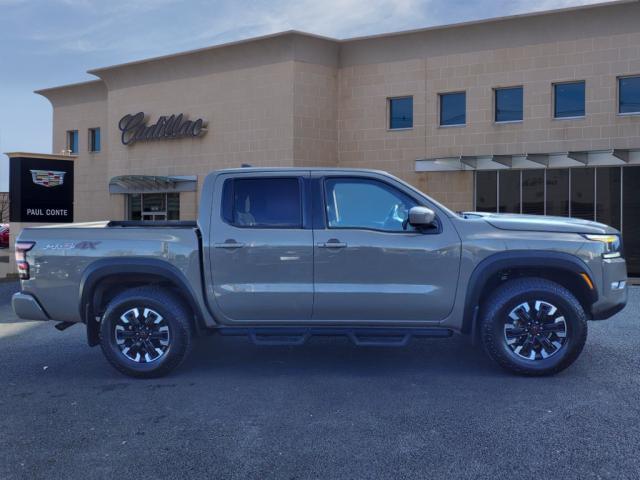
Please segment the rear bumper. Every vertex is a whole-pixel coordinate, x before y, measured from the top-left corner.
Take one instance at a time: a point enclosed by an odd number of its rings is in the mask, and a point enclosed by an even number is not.
[[[26,293],[20,292],[12,295],[12,307],[16,315],[20,318],[26,320],[38,320],[45,321],[50,319],[35,297],[33,295]]]
[[[601,294],[596,302],[592,305],[591,316],[593,320],[603,320],[611,317],[623,309],[626,305],[628,296],[627,275],[626,263],[624,259],[620,258],[603,260],[603,284]]]

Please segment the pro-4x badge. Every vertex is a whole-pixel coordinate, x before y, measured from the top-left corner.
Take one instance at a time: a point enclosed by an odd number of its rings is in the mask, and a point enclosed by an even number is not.
[[[46,187],[53,187],[63,185],[64,181],[64,177],[66,172],[59,171],[39,170],[30,170],[32,176],[32,180],[34,184]]]

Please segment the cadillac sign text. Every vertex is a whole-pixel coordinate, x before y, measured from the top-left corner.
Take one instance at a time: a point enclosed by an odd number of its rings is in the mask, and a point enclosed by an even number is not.
[[[164,116],[160,116],[155,124],[148,125],[147,118],[143,111],[135,114],[127,114],[120,119],[118,126],[121,133],[121,141],[123,145],[132,145],[136,142],[165,139],[173,139],[189,137],[199,137],[206,133],[206,123],[203,119],[189,120],[181,113],[176,115]]]

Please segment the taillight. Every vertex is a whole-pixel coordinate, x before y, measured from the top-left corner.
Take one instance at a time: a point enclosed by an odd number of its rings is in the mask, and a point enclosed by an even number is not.
[[[31,250],[34,246],[36,242],[16,242],[15,247],[15,258],[19,276],[20,280],[25,280],[29,279],[29,265],[27,259],[27,252]]]

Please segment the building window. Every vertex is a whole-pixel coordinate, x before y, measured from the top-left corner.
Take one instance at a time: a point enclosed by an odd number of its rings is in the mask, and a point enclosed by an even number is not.
[[[520,85],[519,87],[500,88],[495,90],[495,122],[506,122],[523,121],[523,89]]]
[[[76,130],[70,130],[72,131],[67,131],[67,140],[66,144],[67,148],[71,153],[76,154],[78,153],[78,131]]]
[[[179,220],[180,216],[179,208],[180,204],[179,193],[147,193],[143,194],[128,194],[128,205],[127,220],[159,221],[172,220]]]
[[[222,216],[226,222],[238,227],[251,228],[287,228],[292,229],[302,228],[302,214],[300,180],[296,177],[279,178],[271,177],[267,178],[240,178],[226,180],[224,186],[222,208]]]
[[[88,130],[89,134],[89,148],[90,152],[100,152],[101,148],[101,135],[100,128],[91,128]]]
[[[618,79],[619,110],[617,111],[621,114],[630,114],[634,113],[636,114],[640,113],[640,76],[634,76],[632,77],[622,77]]]
[[[554,84],[554,118],[573,118],[585,116],[585,81],[561,83]]]
[[[529,214],[544,215],[545,211],[545,171],[541,169],[522,170],[522,214]]]
[[[595,217],[595,172],[594,168],[575,168],[571,170],[571,217],[594,221]]]
[[[621,171],[620,167],[600,167],[596,169],[596,201],[595,205],[596,215],[595,220],[608,225],[620,230],[621,210]],[[627,168],[627,172],[633,171]]]
[[[466,123],[466,92],[456,92],[452,93],[440,94],[440,126],[465,125]]]
[[[475,210],[485,212],[497,212],[497,171],[476,171],[475,200]]]
[[[570,204],[569,197],[569,169],[552,169],[546,171],[546,181],[545,186],[546,190],[545,209],[546,215],[557,216],[569,216],[569,208]]]
[[[498,183],[499,187],[498,192],[498,200],[499,198],[498,209],[498,213],[521,213],[521,197],[520,193],[521,179],[521,174],[520,170],[505,170],[498,172],[499,178]]]
[[[409,129],[413,127],[413,97],[402,97],[398,98],[392,98],[388,99],[389,105],[389,129]]]

